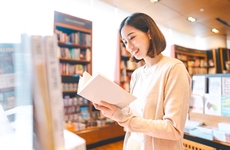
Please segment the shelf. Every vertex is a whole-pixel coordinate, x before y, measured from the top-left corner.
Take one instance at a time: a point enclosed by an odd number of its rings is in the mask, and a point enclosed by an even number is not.
[[[77,91],[73,90],[75,91],[63,91],[63,93],[76,93],[77,95]]]
[[[111,125],[98,126],[92,127],[87,128],[84,130],[73,132],[86,140],[86,144],[88,145],[100,142],[104,140],[112,139],[113,138],[120,137],[125,135],[125,131],[124,131],[123,127],[120,126],[115,124],[113,124]]]
[[[63,74],[60,76],[65,77],[74,77],[79,78],[81,76],[77,74]]]
[[[68,42],[58,42],[58,45],[64,47],[70,47],[83,48],[88,49],[86,48],[91,48],[91,46],[81,45]]]
[[[91,104],[76,104],[78,105],[65,106],[63,107],[66,108],[72,107],[76,107],[81,106],[79,107],[84,106],[89,106]]]
[[[69,62],[80,63],[85,64],[90,63],[90,61],[84,60],[68,59],[66,58],[59,58],[59,60],[65,62]]]

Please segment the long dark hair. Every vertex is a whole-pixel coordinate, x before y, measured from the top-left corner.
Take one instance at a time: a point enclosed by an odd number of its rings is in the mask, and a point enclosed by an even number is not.
[[[138,13],[133,13],[133,14],[125,18],[121,23],[119,29],[120,37],[121,35],[121,31],[124,26],[127,25],[131,26],[141,31],[147,33],[149,30],[151,38],[151,39],[149,48],[146,54],[152,58],[164,51],[166,47],[166,41],[164,36],[158,27],[153,19],[149,16],[143,13],[140,13],[136,12]],[[138,60],[134,57],[132,56],[131,60],[137,62],[141,61],[139,60]]]

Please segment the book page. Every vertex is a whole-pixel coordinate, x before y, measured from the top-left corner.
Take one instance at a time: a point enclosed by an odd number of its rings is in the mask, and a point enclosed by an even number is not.
[[[82,75],[84,76],[80,78],[79,83],[78,94],[83,97],[94,103],[100,104],[100,101],[105,101],[111,104],[113,104],[119,107],[119,108],[123,108],[125,107],[134,100],[136,99],[136,97],[132,95],[121,87],[112,81],[107,78],[103,75],[99,73],[98,73],[93,76],[89,75],[87,72]]]
[[[81,92],[82,89],[90,79],[92,76],[87,72],[85,70],[82,76],[80,76],[80,78],[78,86],[78,90],[80,90]]]

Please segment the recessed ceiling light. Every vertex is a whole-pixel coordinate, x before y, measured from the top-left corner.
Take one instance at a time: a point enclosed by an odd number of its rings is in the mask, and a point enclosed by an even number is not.
[[[159,1],[160,0],[150,0],[150,2],[155,3]]]
[[[200,8],[200,12],[203,12],[204,10],[204,8]]]
[[[214,28],[213,27],[212,32],[217,33],[219,33],[219,30],[218,30]]]
[[[191,22],[195,22],[196,20],[196,19],[192,17],[188,17],[187,19]]]

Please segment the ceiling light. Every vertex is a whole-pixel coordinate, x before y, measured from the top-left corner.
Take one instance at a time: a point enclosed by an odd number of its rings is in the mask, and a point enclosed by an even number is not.
[[[192,17],[188,17],[187,19],[191,22],[195,22],[196,20],[196,19]]]
[[[212,32],[217,33],[219,33],[219,30],[218,30],[214,28],[213,27]]]
[[[200,8],[200,12],[203,12],[204,10],[204,8]]]
[[[150,0],[150,2],[155,3],[159,1],[160,0]]]

